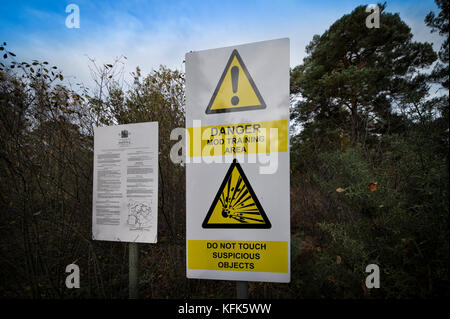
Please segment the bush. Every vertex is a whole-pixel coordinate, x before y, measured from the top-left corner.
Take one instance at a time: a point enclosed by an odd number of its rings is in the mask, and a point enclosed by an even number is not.
[[[395,136],[386,137],[382,142],[382,152],[375,154],[365,151],[361,148],[351,148],[346,150],[321,154],[319,158],[318,167],[312,175],[312,181],[320,188],[324,199],[330,202],[334,211],[327,212],[334,218],[325,218],[319,229],[330,236],[323,250],[313,252],[313,275],[324,297],[341,298],[380,297],[395,298],[448,296],[448,172],[445,159],[417,146],[425,141],[415,135],[410,138]],[[366,277],[365,266],[373,263],[379,265],[381,272],[380,289],[367,290],[364,283]]]

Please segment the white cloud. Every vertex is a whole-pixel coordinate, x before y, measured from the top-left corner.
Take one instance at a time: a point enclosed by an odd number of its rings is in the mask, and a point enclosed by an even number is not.
[[[21,36],[20,43],[14,50],[20,58],[46,60],[62,69],[66,78],[92,86],[87,57],[95,58],[98,63],[111,63],[116,57],[123,55],[127,56],[125,71],[127,75],[139,65],[144,75],[161,64],[174,68],[184,70],[183,60],[185,53],[191,50],[200,50],[284,37],[291,38],[291,67],[300,64],[305,54],[304,49],[315,34],[322,34],[337,18],[352,10],[344,6],[338,10],[324,6],[323,10],[303,13],[295,19],[290,15],[285,18],[277,16],[272,19],[267,13],[262,21],[248,21],[241,24],[226,19],[218,20],[204,16],[205,12],[201,12],[201,17],[194,17],[192,13],[184,15],[174,14],[152,17],[147,21],[140,19],[126,10],[104,7],[97,20],[83,20],[83,8],[81,8],[81,29],[65,29],[56,35],[37,30]],[[401,14],[402,19],[412,27],[416,41],[439,41],[439,36],[430,34],[423,22],[426,12],[419,14],[414,10],[409,14]],[[63,25],[64,16],[48,16],[43,12],[35,10],[31,12],[40,19],[60,19]],[[171,19],[164,19],[169,15]],[[434,45],[437,50],[439,45]]]

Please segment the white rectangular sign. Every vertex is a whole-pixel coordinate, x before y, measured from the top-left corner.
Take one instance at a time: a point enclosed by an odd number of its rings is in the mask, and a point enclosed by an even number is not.
[[[285,38],[230,47],[186,53],[186,116],[187,138],[186,167],[186,220],[187,278],[195,278],[251,281],[290,282],[290,199],[289,166],[289,39]]]
[[[92,235],[94,240],[153,243],[157,243],[158,177],[158,121],[145,123],[129,124],[94,128],[94,158]]]

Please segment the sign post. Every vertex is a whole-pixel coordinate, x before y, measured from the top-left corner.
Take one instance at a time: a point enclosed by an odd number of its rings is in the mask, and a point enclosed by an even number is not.
[[[236,298],[239,299],[248,299],[248,282],[246,281],[236,281]]]
[[[138,270],[139,258],[139,250],[138,243],[131,243],[131,242],[127,245],[129,245],[129,299],[138,299],[139,295],[138,290],[138,282],[139,274]]]
[[[186,53],[186,115],[187,137],[186,176],[186,222],[187,278],[235,280],[238,298],[247,298],[248,281],[290,282],[290,195],[289,172],[289,40],[285,38],[217,49]]]
[[[124,242],[129,242],[129,298],[138,298],[138,270],[139,260],[138,243],[157,243],[158,177],[158,122],[147,122],[94,128],[94,163],[92,232],[93,240],[100,240]]]

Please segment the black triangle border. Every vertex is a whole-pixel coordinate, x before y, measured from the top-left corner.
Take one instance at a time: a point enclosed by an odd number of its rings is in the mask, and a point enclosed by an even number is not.
[[[246,67],[240,55],[236,49],[234,49],[228,61],[221,77],[218,83],[209,103],[205,111],[206,114],[211,114],[232,112],[241,111],[253,110],[264,109],[266,108],[266,104],[259,91],[256,85]],[[231,64],[235,55],[238,60],[253,89],[261,104],[260,105],[248,106],[236,107],[225,109],[211,110],[212,105],[217,95],[223,81],[227,73],[227,71]]]
[[[228,170],[220,187],[204,220],[202,224],[202,228],[224,228],[231,229],[229,228],[242,229],[268,229],[272,226],[267,216],[249,182],[239,163],[234,159]],[[222,224],[207,224],[221,195],[226,185],[228,180],[232,173],[234,167],[236,167],[241,176],[255,203],[264,221],[264,224],[228,224],[230,223]]]

